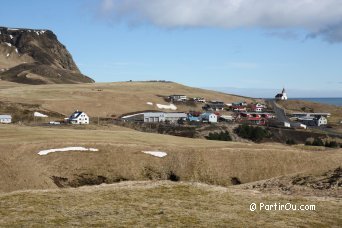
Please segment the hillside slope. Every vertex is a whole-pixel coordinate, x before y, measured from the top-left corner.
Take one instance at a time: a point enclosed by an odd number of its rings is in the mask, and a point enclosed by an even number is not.
[[[25,86],[1,86],[2,82],[0,81],[0,95],[0,100],[18,103],[42,104],[42,108],[68,115],[77,109],[84,111],[92,117],[117,117],[127,113],[148,110],[161,110],[155,104],[167,104],[163,97],[173,94],[183,94],[189,97],[196,97],[201,96],[208,100],[221,100],[227,103],[230,102],[245,101],[249,102],[253,99],[218,92],[195,88],[182,85],[176,83],[156,82],[129,82],[101,83],[62,85],[53,84],[47,85]],[[201,110],[203,104],[201,103],[193,106],[177,105],[177,111]],[[153,105],[146,104],[151,101]],[[172,110],[163,110],[167,112]]]
[[[195,181],[226,186],[233,185],[232,178],[236,178],[245,183],[302,172],[308,172],[331,169],[340,165],[342,160],[342,149],[323,149],[319,151],[308,151],[300,148],[271,143],[260,144],[232,142],[212,141],[138,132],[126,128],[114,127],[108,130],[93,130],[85,126],[80,126],[75,129],[55,127],[30,127],[10,125],[0,125],[0,191],[6,192],[27,189],[44,189],[62,187],[76,187],[86,185],[106,183],[112,183],[124,180],[156,180],[177,179],[183,181]],[[81,146],[95,148],[100,151],[86,152],[75,151],[54,153],[42,156],[38,155],[38,151],[56,148]],[[167,157],[159,158],[141,152],[159,150],[167,153]]]
[[[29,84],[47,84],[56,83],[60,84],[65,83],[87,83],[94,82],[92,79],[86,76],[82,75],[65,46],[59,42],[56,36],[52,31],[48,30],[22,29],[15,29],[3,27],[0,27],[0,79],[15,82]]]

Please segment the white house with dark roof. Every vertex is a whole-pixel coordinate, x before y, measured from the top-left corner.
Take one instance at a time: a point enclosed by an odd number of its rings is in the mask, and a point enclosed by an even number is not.
[[[89,117],[85,112],[79,111],[78,110],[76,111],[68,118],[68,122],[72,124],[89,124]]]

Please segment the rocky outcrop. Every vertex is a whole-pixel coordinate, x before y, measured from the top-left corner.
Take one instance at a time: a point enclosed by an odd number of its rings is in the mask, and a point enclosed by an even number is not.
[[[22,29],[15,29],[0,27],[0,79],[20,83],[30,84],[73,83],[89,83],[94,82],[92,79],[82,74],[73,60],[71,55],[63,44],[59,42],[56,36],[52,31],[48,30]]]

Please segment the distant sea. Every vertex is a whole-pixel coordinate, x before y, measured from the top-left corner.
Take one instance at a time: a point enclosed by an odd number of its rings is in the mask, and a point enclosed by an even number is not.
[[[319,103],[335,105],[340,106],[342,106],[342,98],[289,98],[289,100],[301,100],[315,102]]]

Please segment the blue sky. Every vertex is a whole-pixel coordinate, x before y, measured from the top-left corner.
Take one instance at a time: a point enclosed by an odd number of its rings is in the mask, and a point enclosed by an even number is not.
[[[342,97],[342,73],[341,69],[342,49],[342,14],[342,5],[339,1],[327,0],[325,4],[315,7],[312,4],[325,2],[313,0],[309,5],[296,5],[300,0],[285,0],[272,7],[271,0],[264,0],[269,4],[263,5],[253,0],[191,0],[187,1],[173,0],[146,1],[138,0],[61,0],[57,1],[31,0],[2,0],[0,26],[51,29],[69,50],[82,72],[99,82],[138,80],[169,80],[196,87],[211,88],[248,95],[263,97],[271,96],[284,86],[297,97]],[[304,10],[298,12],[297,7]]]

